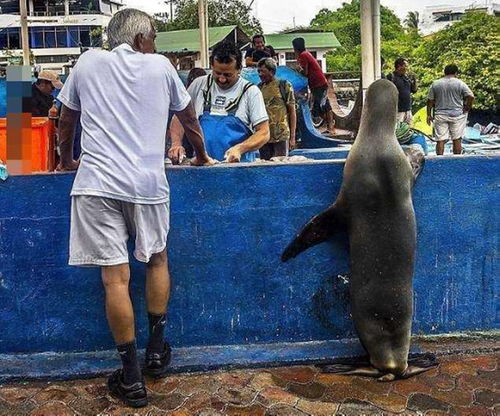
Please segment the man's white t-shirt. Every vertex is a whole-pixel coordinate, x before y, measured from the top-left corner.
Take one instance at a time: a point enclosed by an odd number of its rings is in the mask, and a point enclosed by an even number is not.
[[[110,51],[89,50],[81,56],[58,96],[59,100],[70,109],[81,112],[82,135],[81,140],[82,156],[73,186],[71,195],[89,195],[107,197],[140,204],[154,204],[168,201],[169,189],[164,168],[165,140],[169,111],[181,111],[190,103],[190,97],[167,57],[155,54],[145,54],[135,51],[128,44],[123,44]]]
[[[252,132],[258,124],[268,120],[268,116],[262,94],[259,88],[254,84],[244,94],[234,115],[241,120]],[[240,95],[248,81],[240,77],[234,85],[228,89],[221,89],[214,80],[210,89],[211,99],[211,104],[210,113],[216,115],[227,115],[225,109],[230,103],[235,101]],[[203,91],[207,89],[207,75],[196,78],[189,87],[188,91],[192,99],[198,117],[203,113],[204,107],[204,100]]]

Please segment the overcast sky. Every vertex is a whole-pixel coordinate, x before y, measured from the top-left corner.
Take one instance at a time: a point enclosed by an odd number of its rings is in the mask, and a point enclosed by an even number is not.
[[[260,21],[265,33],[270,33],[279,31],[287,27],[292,27],[295,19],[295,25],[308,25],[310,21],[320,9],[325,8],[334,9],[340,7],[345,0],[254,0],[253,6],[254,14]],[[474,0],[422,0],[418,1],[412,0],[381,0],[382,5],[392,8],[400,18],[404,19],[408,11],[421,11],[425,6],[439,4],[469,4]],[[122,0],[130,7],[135,7],[151,13],[160,12],[169,10],[168,2],[161,0]],[[249,4],[252,0],[242,0]]]

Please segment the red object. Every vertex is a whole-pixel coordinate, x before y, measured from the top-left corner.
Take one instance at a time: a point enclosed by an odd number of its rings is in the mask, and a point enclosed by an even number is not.
[[[33,117],[31,125],[31,151],[22,154],[31,154],[31,172],[46,172],[50,170],[49,161],[50,158],[49,153],[51,138],[49,137],[50,129],[48,117]],[[7,118],[0,118],[0,159],[8,165],[7,152]]]
[[[310,52],[306,51],[302,51],[299,56],[297,60],[300,66],[307,71],[308,84],[310,88],[315,88],[322,87],[328,85],[327,80],[321,69],[320,65]]]

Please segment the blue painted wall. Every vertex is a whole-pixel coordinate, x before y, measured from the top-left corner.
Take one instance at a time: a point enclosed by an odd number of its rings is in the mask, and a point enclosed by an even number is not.
[[[347,285],[339,275],[346,275],[349,271],[345,236],[310,250],[286,265],[279,262],[280,252],[303,223],[334,200],[341,184],[343,165],[341,161],[316,161],[304,164],[199,168],[178,167],[167,170],[172,192],[169,250],[173,287],[167,334],[175,347],[341,339],[352,337],[354,333],[350,318]],[[104,316],[103,295],[98,269],[67,267],[69,224],[69,193],[73,177],[72,173],[12,177],[0,184],[0,353],[52,351],[89,351],[110,349],[113,345]],[[415,279],[415,333],[444,333],[454,331],[499,328],[499,316],[494,297],[498,292],[499,261],[498,257],[500,157],[470,157],[430,158],[416,186],[414,199],[418,223],[418,249]],[[137,313],[140,343],[145,340],[144,267],[134,261],[132,265],[134,302]]]

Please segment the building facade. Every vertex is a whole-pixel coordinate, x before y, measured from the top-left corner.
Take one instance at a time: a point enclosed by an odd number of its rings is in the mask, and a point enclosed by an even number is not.
[[[28,28],[29,44],[32,55],[33,64],[42,69],[49,69],[62,72],[64,68],[71,65],[85,48],[102,48],[104,30],[112,16],[117,11],[124,5],[121,0],[60,0],[52,1],[28,0]],[[22,55],[20,18],[18,1],[0,0],[0,65],[6,65],[10,63],[16,63]]]

